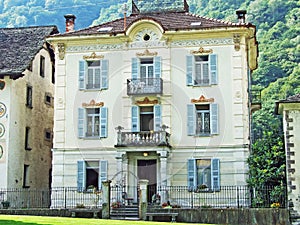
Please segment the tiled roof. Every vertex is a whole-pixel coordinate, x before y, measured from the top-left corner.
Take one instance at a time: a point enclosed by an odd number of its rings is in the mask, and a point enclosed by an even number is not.
[[[300,102],[300,94],[296,94],[296,95],[291,96],[285,99],[286,100],[282,100],[279,102],[289,103],[290,102],[291,103],[296,102]]]
[[[126,18],[127,28],[132,24],[140,20],[152,20],[160,24],[164,30],[164,31],[198,29],[218,28],[225,27],[250,26],[254,26],[249,23],[234,23],[221,20],[213,19],[196,15],[186,12],[164,12],[162,13],[134,14],[133,14]],[[87,35],[102,34],[100,33],[109,34],[116,34],[125,32],[124,27],[124,17],[116,20],[95,26],[84,29],[62,34],[57,34],[60,36],[66,36]],[[112,28],[105,32],[100,32],[99,29],[102,28]]]
[[[56,26],[38,26],[34,27],[12,28],[0,28],[0,79],[7,75],[14,79],[20,77],[25,70],[38,52],[43,46],[46,37],[53,34],[58,32]]]

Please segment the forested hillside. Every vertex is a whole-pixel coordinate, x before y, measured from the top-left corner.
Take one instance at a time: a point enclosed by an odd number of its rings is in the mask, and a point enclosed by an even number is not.
[[[190,12],[203,16],[236,22],[235,10],[240,9],[247,9],[247,21],[257,26],[257,34],[259,45],[259,67],[253,74],[252,87],[262,90],[263,109],[253,114],[253,130],[254,142],[253,157],[249,159],[250,166],[255,172],[249,182],[267,184],[280,183],[284,172],[284,164],[282,140],[282,127],[280,117],[274,114],[274,102],[300,92],[300,68],[299,64],[300,54],[300,0],[193,0],[189,0]],[[90,0],[4,0],[0,2],[0,27],[16,27],[34,25],[57,25],[60,31],[64,33],[64,14],[75,14],[77,18],[75,28],[78,29],[101,23],[121,17],[124,11],[123,5],[127,2],[129,15],[131,1],[122,0],[116,1]],[[162,0],[142,1],[150,6],[158,4],[162,8],[179,1]],[[261,154],[265,155],[269,150],[270,164],[265,160],[261,161]],[[270,173],[266,178],[265,174],[266,170]],[[254,180],[260,177],[264,179]],[[269,146],[266,151],[265,146]]]

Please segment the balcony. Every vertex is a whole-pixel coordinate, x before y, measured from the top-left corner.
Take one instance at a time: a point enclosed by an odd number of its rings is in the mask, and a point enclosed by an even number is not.
[[[119,126],[118,128],[117,126],[118,133],[117,138],[118,136],[116,148],[117,147],[131,147],[152,146],[165,146],[170,147],[169,138],[170,140],[170,134],[164,130],[167,128],[163,126],[163,129],[160,131],[151,131],[131,132],[122,132],[123,127]]]
[[[154,94],[162,94],[163,90],[163,82],[161,78],[145,78],[143,79],[128,79],[127,82],[127,94],[130,95],[135,95]]]
[[[250,94],[251,108],[251,113],[252,113],[261,109],[261,90],[251,90]]]

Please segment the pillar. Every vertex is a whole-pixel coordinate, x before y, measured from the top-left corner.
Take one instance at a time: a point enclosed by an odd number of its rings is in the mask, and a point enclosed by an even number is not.
[[[139,183],[139,188],[140,186],[139,193],[139,218],[142,220],[146,220],[146,215],[148,203],[147,198],[148,193],[147,192],[148,180],[140,180]]]
[[[109,180],[107,181],[103,181],[102,184],[102,215],[102,219],[109,219],[110,217],[110,185],[111,181]]]

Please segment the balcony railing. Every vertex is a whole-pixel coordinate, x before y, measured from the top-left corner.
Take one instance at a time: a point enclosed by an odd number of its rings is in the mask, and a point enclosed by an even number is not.
[[[131,132],[121,132],[122,128],[118,126],[118,136],[117,143],[116,147],[120,147],[149,146],[170,146],[169,140],[170,136],[170,134],[164,130],[160,131],[151,131]]]
[[[163,90],[163,82],[161,78],[145,78],[143,79],[128,79],[127,82],[127,94],[129,95],[133,95],[152,94],[162,94]]]
[[[256,111],[261,109],[261,90],[251,90],[250,95],[251,107],[251,111],[252,113]]]

